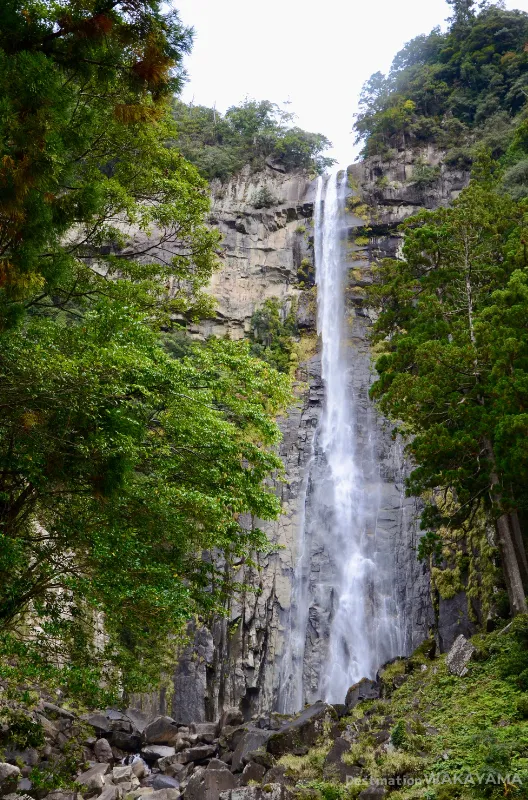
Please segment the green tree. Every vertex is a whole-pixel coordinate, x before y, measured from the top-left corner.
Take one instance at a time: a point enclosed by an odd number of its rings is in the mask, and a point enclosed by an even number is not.
[[[384,343],[385,351],[376,364],[380,376],[371,391],[385,413],[400,421],[402,431],[411,437],[408,449],[416,465],[407,484],[413,495],[447,491],[457,500],[454,504],[429,503],[422,520],[425,528],[464,527],[483,505],[495,521],[506,583],[513,613],[525,612],[526,557],[518,523],[518,511],[526,509],[527,495],[515,475],[514,460],[523,449],[523,409],[526,397],[524,356],[527,343],[524,323],[518,316],[518,362],[507,361],[514,334],[489,325],[507,304],[500,294],[517,268],[525,266],[523,209],[497,191],[490,176],[493,170],[491,163],[483,158],[477,176],[451,208],[422,213],[405,223],[404,261],[387,261],[380,267],[379,284],[375,291],[382,312],[376,326],[378,340]],[[505,443],[509,435],[512,453],[506,452]]]
[[[172,359],[138,313],[113,301],[86,313],[81,324],[61,325],[55,320],[36,317],[21,331],[3,333],[0,351],[0,574],[0,629],[4,653],[16,653],[25,665],[37,654],[41,669],[65,661],[62,682],[72,690],[87,664],[94,683],[104,673],[108,685],[116,686],[116,670],[122,671],[120,682],[124,689],[143,687],[158,679],[164,652],[170,654],[169,640],[194,613],[208,614],[220,610],[226,593],[233,590],[223,567],[232,560],[269,547],[265,536],[256,528],[246,528],[240,520],[249,513],[264,520],[276,516],[281,505],[263,479],[281,467],[272,449],[279,436],[273,417],[289,400],[288,381],[249,354],[249,344],[212,340],[205,346],[193,345],[187,357]],[[96,640],[93,620],[104,620],[104,635]],[[38,624],[37,633],[28,621],[27,612]]]

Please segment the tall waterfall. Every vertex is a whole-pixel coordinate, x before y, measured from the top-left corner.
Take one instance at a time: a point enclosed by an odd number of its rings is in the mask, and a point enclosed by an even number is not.
[[[348,688],[363,677],[373,678],[380,665],[404,650],[404,635],[395,597],[393,542],[378,521],[383,489],[376,446],[376,413],[368,399],[369,377],[368,355],[355,356],[350,315],[345,300],[347,274],[352,265],[349,260],[348,229],[362,223],[346,214],[347,172],[339,171],[318,180],[315,204],[315,252],[318,307],[318,329],[322,344],[322,374],[324,389],[324,403],[306,488],[305,510],[298,550],[298,559],[294,577],[290,632],[283,661],[279,706],[282,711],[299,710],[304,702],[322,698],[329,702],[343,702]]]

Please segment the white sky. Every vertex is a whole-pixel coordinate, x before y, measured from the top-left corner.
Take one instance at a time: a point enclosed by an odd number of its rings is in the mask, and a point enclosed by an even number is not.
[[[395,54],[412,38],[444,23],[450,9],[444,0],[173,0],[183,22],[196,30],[193,52],[185,62],[190,79],[184,90],[182,99],[211,107],[215,105],[222,112],[248,97],[258,100],[266,99],[279,104],[289,100],[288,109],[297,114],[296,124],[304,129],[325,134],[335,144],[331,155],[344,165],[353,161],[357,153],[351,131],[352,119],[362,84],[374,71],[387,71]],[[528,11],[528,0],[506,0],[507,7]]]

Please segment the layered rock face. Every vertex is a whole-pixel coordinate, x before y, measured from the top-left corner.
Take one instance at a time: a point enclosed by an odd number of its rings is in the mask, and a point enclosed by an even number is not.
[[[217,719],[224,707],[239,706],[246,718],[279,708],[284,656],[291,631],[292,592],[298,560],[301,529],[305,519],[311,527],[309,568],[304,578],[311,586],[303,671],[304,701],[317,701],[321,667],[325,659],[335,600],[323,591],[325,570],[333,569],[324,548],[325,529],[320,520],[309,520],[312,500],[323,470],[315,436],[323,401],[320,356],[314,355],[303,365],[299,376],[307,384],[294,408],[279,422],[284,436],[279,450],[286,467],[286,481],[275,489],[283,502],[283,514],[275,523],[248,520],[246,524],[260,526],[281,549],[259,560],[259,570],[241,564],[235,578],[257,590],[233,599],[225,617],[206,627],[200,621],[190,630],[191,644],[182,654],[174,676],[173,698],[157,710],[171,715],[181,724]],[[434,623],[427,570],[415,557],[420,536],[416,501],[405,497],[404,482],[409,466],[404,459],[402,443],[392,438],[390,425],[378,415],[367,395],[374,376],[368,337],[372,314],[365,301],[365,288],[372,279],[370,259],[396,253],[401,241],[396,229],[398,223],[421,208],[449,204],[468,181],[465,173],[438,167],[437,179],[429,185],[415,185],[410,180],[417,163],[441,164],[441,153],[400,153],[391,164],[371,159],[348,169],[359,196],[370,208],[370,245],[353,245],[358,219],[349,231],[354,252],[348,294],[353,389],[358,400],[358,436],[364,440],[376,465],[380,502],[377,522],[392,550],[396,594],[403,634],[402,655],[411,652],[427,635]],[[314,294],[300,289],[297,272],[304,258],[313,262],[313,208],[315,185],[305,175],[285,174],[270,167],[254,175],[247,169],[225,184],[213,183],[211,221],[223,234],[222,268],[211,281],[210,290],[217,300],[217,316],[190,329],[196,338],[212,335],[240,338],[250,333],[252,314],[270,297],[278,298],[287,310],[296,299],[300,327],[315,331]],[[461,611],[465,598],[456,598],[448,608],[444,602],[439,621],[443,645],[448,648],[458,634],[471,632]],[[159,702],[150,700],[149,711],[154,711]]]

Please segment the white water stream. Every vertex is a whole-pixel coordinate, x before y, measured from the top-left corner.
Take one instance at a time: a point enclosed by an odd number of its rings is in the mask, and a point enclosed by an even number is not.
[[[380,665],[403,651],[403,634],[395,601],[394,563],[391,559],[391,544],[378,526],[381,485],[375,445],[375,412],[365,397],[369,385],[361,386],[363,402],[359,398],[354,369],[362,369],[368,384],[368,365],[355,363],[354,349],[350,344],[350,327],[345,300],[346,278],[351,265],[347,260],[347,229],[350,223],[345,211],[347,172],[341,171],[318,179],[315,207],[315,255],[318,304],[318,329],[322,343],[322,374],[324,386],[324,406],[316,438],[316,452],[311,462],[319,461],[319,472],[313,471],[309,511],[305,514],[299,542],[299,553],[293,586],[291,625],[282,670],[282,686],[279,699],[280,711],[299,710],[310,694],[303,685],[303,662],[309,634],[309,609],[313,608],[318,620],[325,618],[320,608],[328,608],[326,630],[317,630],[317,635],[325,637],[323,660],[318,669],[317,695],[329,702],[343,703],[349,687],[363,677],[374,678]],[[323,548],[326,577],[311,581],[312,589],[310,594],[310,544],[307,531],[315,525],[319,551]]]

